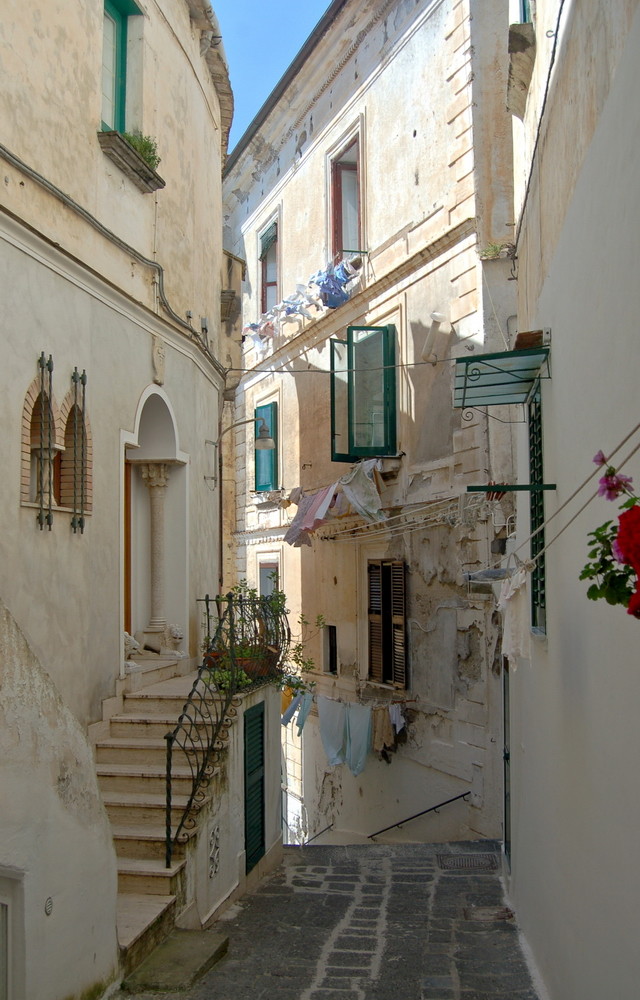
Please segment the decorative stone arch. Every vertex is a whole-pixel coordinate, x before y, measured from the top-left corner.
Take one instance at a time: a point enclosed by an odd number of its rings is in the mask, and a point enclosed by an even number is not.
[[[77,428],[74,427],[74,417],[75,395],[72,387],[67,393],[60,408],[60,427],[63,439],[64,449],[61,453],[61,463],[60,506],[74,508],[74,471],[76,476],[76,494],[77,485],[78,464],[75,460],[75,438],[79,437],[79,461],[84,464],[84,502],[83,511],[86,515],[92,512],[93,490],[93,448],[91,427],[88,415],[82,412],[82,407],[78,406],[78,421]],[[82,439],[80,435],[84,435],[84,451],[82,447]]]
[[[123,435],[125,467],[125,541],[125,621],[129,618],[133,633],[143,633],[145,644],[170,649],[169,624],[176,624],[186,634],[189,620],[188,601],[188,568],[187,503],[188,456],[180,450],[178,422],[170,399],[165,390],[157,385],[150,385],[142,393],[137,406],[133,433]]]
[[[33,456],[40,443],[40,433],[41,416],[39,399],[42,389],[41,378],[38,374],[33,380],[26,393],[23,407],[21,429],[21,458],[20,503],[34,503],[37,487],[34,483],[33,468]],[[64,435],[59,411],[54,397],[50,400],[45,392],[46,410],[51,427],[51,441],[52,449],[59,453],[64,449]]]

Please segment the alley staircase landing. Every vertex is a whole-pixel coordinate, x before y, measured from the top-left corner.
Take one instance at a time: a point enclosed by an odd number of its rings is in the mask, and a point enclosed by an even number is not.
[[[174,728],[193,684],[195,673],[180,674],[181,661],[158,658],[143,661],[138,672],[128,675],[122,695],[122,709],[101,725],[101,732],[95,743],[96,770],[104,804],[111,823],[118,864],[117,932],[125,974],[138,965],[154,947],[170,933],[185,902],[186,843],[175,845],[171,868],[165,868],[165,803],[166,733]],[[184,810],[191,790],[191,771],[177,759],[173,768],[172,797],[174,829]],[[189,838],[196,836],[197,828],[185,835]]]

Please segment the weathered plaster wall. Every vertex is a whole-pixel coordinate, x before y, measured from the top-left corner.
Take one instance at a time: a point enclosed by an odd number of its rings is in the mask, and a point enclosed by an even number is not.
[[[116,866],[110,826],[100,799],[91,750],[80,727],[4,604],[0,604],[0,791],[3,806],[2,833],[0,840],[0,871],[17,879],[22,913],[12,942],[16,996],[51,1000],[78,995],[103,983],[104,989],[117,973],[118,953],[115,931]],[[52,909],[48,916],[44,906],[50,898]]]
[[[180,520],[172,519],[170,498],[167,519],[167,560],[171,568],[172,538],[181,539],[179,590],[174,590],[175,579],[167,573],[167,619],[189,628],[184,646],[192,656],[198,652],[200,626],[196,598],[211,590],[217,578],[217,505],[203,477],[210,471],[212,449],[204,441],[217,425],[218,389],[212,371],[198,360],[198,354],[150,314],[134,308],[122,297],[7,220],[3,220],[0,249],[9,293],[3,337],[13,348],[5,353],[5,386],[0,405],[3,427],[13,429],[5,439],[6,475],[0,484],[5,519],[0,570],[0,590],[70,709],[85,723],[100,718],[100,699],[110,696],[120,667],[123,593],[122,534],[124,434],[134,437],[139,398],[153,383],[153,336],[161,336],[166,352],[163,393],[175,412],[179,446],[191,464],[175,467],[169,489],[182,490],[184,499]],[[70,376],[75,366],[87,372],[87,412],[93,439],[93,509],[82,535],[71,533],[69,512],[55,512],[52,532],[38,530],[36,505],[18,505],[21,453],[21,420],[25,393],[38,371],[36,361],[41,350],[53,354],[53,393],[59,405],[70,386]],[[149,611],[148,566],[143,560],[147,539],[144,522],[140,525],[138,562],[140,597],[135,609],[134,629],[144,628]],[[148,510],[147,489],[140,486],[142,515]]]
[[[513,861],[509,887],[523,929],[553,1000],[577,997],[595,1000],[606,992],[629,999],[636,995],[640,967],[633,931],[640,887],[634,859],[640,816],[636,788],[639,745],[636,707],[640,693],[638,665],[638,623],[621,608],[586,600],[587,584],[577,578],[587,559],[587,533],[615,515],[616,507],[599,498],[574,520],[547,552],[548,638],[534,642],[530,663],[524,662],[512,678]],[[592,456],[600,447],[608,455],[637,424],[636,394],[640,370],[635,330],[640,304],[636,269],[639,117],[637,100],[640,17],[636,4],[581,3],[567,7],[562,32],[563,45],[543,123],[542,138],[522,232],[519,316],[528,327],[549,326],[552,332],[552,379],[543,386],[545,479],[557,483],[557,492],[547,494],[547,517],[555,511],[593,470]],[[550,538],[565,525],[593,490],[591,484],[548,529]],[[538,4],[541,35],[554,13],[548,5]],[[640,466],[636,455],[622,470],[638,482]],[[638,443],[635,436],[615,459],[623,458]],[[526,535],[526,505],[522,504],[521,535]]]
[[[498,3],[476,13],[465,3],[375,4],[380,17],[372,20],[370,6],[347,5],[282,98],[240,156],[232,157],[224,180],[228,246],[248,259],[243,321],[259,319],[259,236],[269,221],[277,217],[282,298],[326,262],[329,252],[329,163],[358,124],[363,150],[361,175],[365,241],[369,253],[363,283],[347,304],[299,328],[286,323],[260,356],[247,341],[244,363],[273,373],[245,375],[236,396],[236,419],[251,414],[258,403],[278,399],[281,434],[279,484],[286,494],[299,484],[309,493],[335,482],[349,467],[330,460],[329,338],[342,337],[349,324],[393,324],[397,332],[397,462],[387,469],[381,502],[389,515],[445,498],[452,501],[454,522],[466,485],[509,474],[511,455],[503,433],[489,432],[485,416],[452,409],[452,357],[507,348],[508,318],[516,311],[508,261],[479,262],[476,229],[509,238],[510,164],[499,155],[509,137],[502,106],[500,136],[488,126],[505,74],[496,74]],[[248,493],[236,490],[237,573],[255,583],[260,555],[278,550],[282,583],[295,616],[300,607],[309,620],[319,613],[337,629],[338,677],[329,676],[320,635],[309,642],[318,693],[380,707],[393,699],[406,702],[411,721],[408,736],[388,763],[370,754],[365,771],[355,780],[344,767],[329,769],[319,737],[317,717],[312,713],[304,730],[302,762],[288,741],[292,786],[302,771],[305,793],[303,825],[310,836],[332,823],[335,829],[323,839],[361,839],[380,827],[469,789],[472,800],[390,837],[499,836],[501,807],[500,688],[495,652],[498,635],[491,595],[470,595],[461,584],[463,571],[481,568],[490,560],[490,542],[506,520],[502,510],[451,526],[414,525],[404,534],[329,540],[332,530],[318,532],[311,548],[292,549],[281,541],[294,509],[266,511],[252,493],[253,437],[240,428],[234,442],[236,483],[246,482]],[[408,564],[409,683],[406,691],[368,683],[366,565],[369,558],[396,558]],[[434,311],[446,316],[433,345],[434,365],[421,359]],[[313,125],[300,143],[298,110],[313,107]],[[361,39],[346,61],[335,58],[353,39]],[[498,165],[501,179],[489,195]]]
[[[200,55],[201,30],[191,21],[186,0],[163,0],[159,4],[140,2],[143,16],[131,20],[129,38],[127,127],[156,138],[161,162],[158,169],[167,186],[154,194],[142,194],[101,151],[96,134],[100,127],[103,5],[92,0],[72,0],[64,5],[11,3],[0,27],[0,69],[3,81],[0,103],[4,123],[2,141],[8,150],[72,198],[143,256],[157,261],[165,269],[164,288],[174,311],[182,317],[191,309],[198,331],[200,315],[216,322],[210,333],[217,338],[220,295],[219,270],[211,265],[212,255],[220,252],[220,178],[212,164],[221,163],[222,137],[219,101],[205,58]],[[93,267],[150,308],[158,309],[154,271],[120,253],[66,209],[31,178],[2,161],[2,204],[77,257],[86,258],[90,245]]]

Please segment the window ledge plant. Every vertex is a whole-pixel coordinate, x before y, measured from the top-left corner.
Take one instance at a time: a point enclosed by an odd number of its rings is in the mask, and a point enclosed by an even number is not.
[[[149,193],[165,187],[165,181],[157,174],[156,169],[160,161],[155,140],[140,133],[122,133],[112,130],[98,131],[98,138],[102,151],[144,193]]]
[[[589,534],[589,560],[580,573],[580,580],[593,580],[587,591],[587,597],[591,600],[605,599],[611,605],[622,604],[628,613],[640,619],[640,498],[631,491],[632,478],[621,474],[608,461],[600,450],[593,461],[605,471],[599,482],[598,494],[611,501],[626,497],[619,507],[620,512],[616,521],[608,520]]]

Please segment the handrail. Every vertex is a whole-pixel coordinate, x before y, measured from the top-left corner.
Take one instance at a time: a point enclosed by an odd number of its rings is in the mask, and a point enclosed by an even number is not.
[[[290,633],[285,611],[273,608],[265,598],[246,598],[229,594],[216,599],[219,617],[214,636],[208,639],[207,649],[190,692],[174,728],[166,736],[165,866],[170,869],[174,844],[196,825],[195,815],[206,798],[206,791],[229,738],[229,732],[241,703],[241,693],[282,675],[282,665],[288,651]],[[182,751],[181,763],[186,762],[190,771],[191,789],[174,834],[172,821],[173,799],[172,787],[174,755],[176,751]],[[210,621],[210,604],[208,594],[206,599],[207,625]],[[249,659],[242,659],[242,653],[252,653]]]
[[[470,790],[466,792],[451,798],[391,825],[375,832],[374,834],[368,835],[368,839],[372,839],[381,834],[397,827],[401,827],[406,823],[421,816],[428,814],[430,812],[437,812],[442,807],[455,801],[466,798],[471,794]]]
[[[300,847],[306,847],[325,832],[333,828],[334,823],[331,823],[308,840],[303,843]]]

